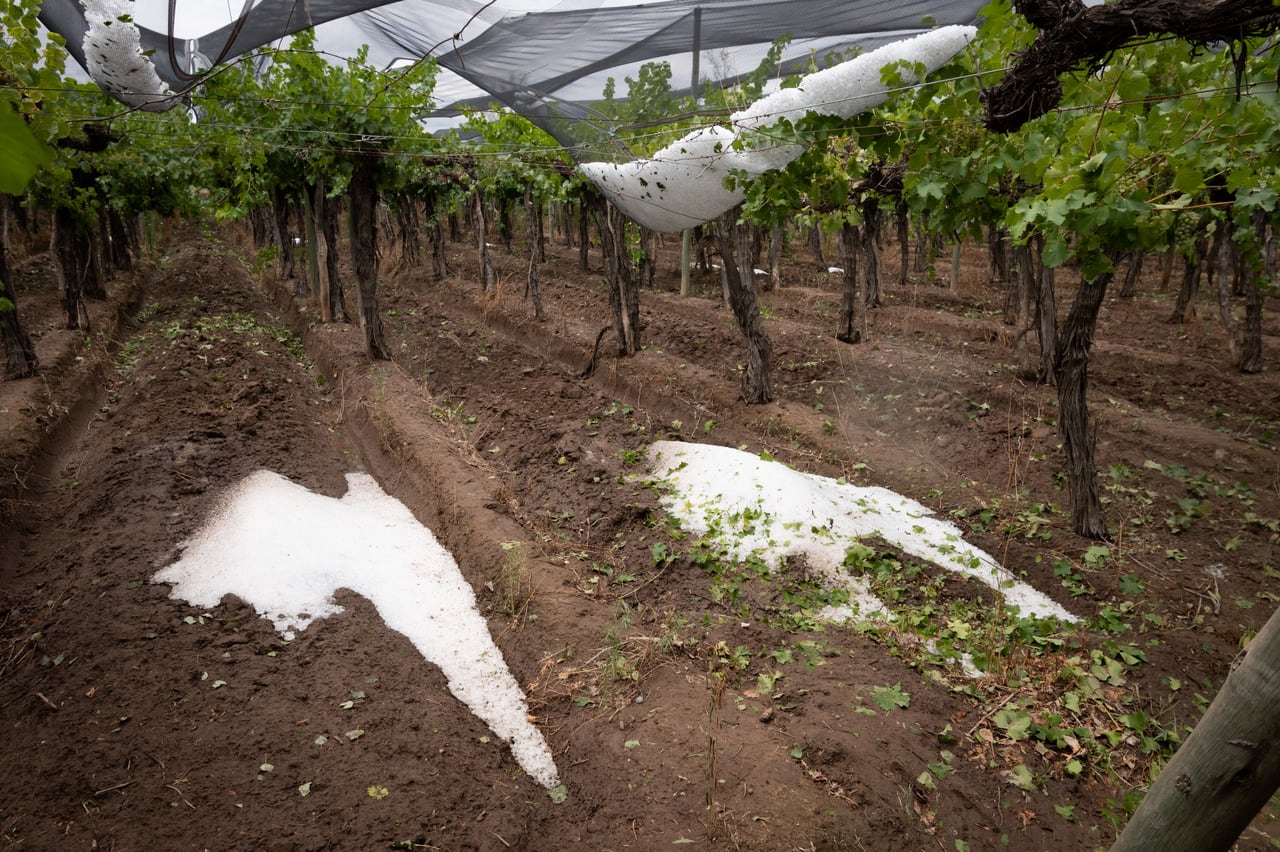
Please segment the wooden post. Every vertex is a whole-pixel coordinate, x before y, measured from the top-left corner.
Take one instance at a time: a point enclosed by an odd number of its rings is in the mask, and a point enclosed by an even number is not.
[[[683,297],[688,297],[690,293],[691,285],[690,262],[691,248],[691,229],[684,229],[682,233],[681,254],[681,274],[680,295]]]
[[[1111,851],[1215,852],[1228,850],[1280,785],[1280,611],[1275,612],[1249,645],[1243,659],[1238,660],[1208,711],[1157,778]]]

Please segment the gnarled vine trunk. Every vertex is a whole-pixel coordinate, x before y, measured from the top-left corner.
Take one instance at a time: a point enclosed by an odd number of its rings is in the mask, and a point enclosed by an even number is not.
[[[1037,263],[1039,278],[1038,294],[1036,304],[1036,317],[1038,337],[1040,346],[1040,365],[1036,378],[1039,383],[1050,383],[1056,381],[1058,369],[1058,354],[1056,342],[1056,326],[1057,322],[1056,309],[1055,280],[1056,274],[1053,268],[1045,267],[1041,258]],[[1043,237],[1036,237],[1038,257],[1043,246]]]
[[[638,281],[638,286],[652,288],[655,282],[658,233],[640,225],[640,252],[637,271]]]
[[[845,220],[840,230],[840,242],[843,266],[841,302],[839,312],[836,338],[842,342],[853,344],[861,342],[865,338],[866,322],[866,301],[858,298],[858,256],[859,240],[856,227]]]
[[[1032,243],[1028,242],[1012,247],[1012,257],[1002,322],[1015,328],[1014,349],[1016,363],[1024,366],[1029,359],[1028,338],[1036,326],[1036,306],[1039,296],[1038,289],[1037,260],[1034,255]]]
[[[322,293],[322,314],[326,321],[348,323],[350,321],[345,304],[344,291],[339,269],[338,234],[338,219],[341,214],[341,205],[338,199],[328,197],[322,182],[317,188],[315,203],[319,228],[323,238],[322,244],[324,249],[323,258],[325,284]]]
[[[295,277],[295,260],[293,236],[288,232],[292,209],[290,200],[283,190],[273,187],[270,191],[272,214],[273,236],[277,252],[277,264],[278,274],[281,280],[289,280]]]
[[[436,199],[433,194],[427,194],[424,199],[424,212],[429,223],[428,227],[432,249],[433,267],[433,275],[438,280],[445,278],[449,273],[447,261],[445,231],[444,224],[437,208]]]
[[[825,272],[828,266],[823,252],[822,235],[818,226],[815,222],[809,229],[808,242],[815,268],[821,272]]]
[[[771,344],[763,329],[753,271],[750,227],[737,222],[742,208],[734,208],[717,219],[720,251],[727,282],[729,301],[739,327],[747,341],[747,361],[741,384],[743,398],[749,404],[763,404],[772,400],[771,379]]]
[[[1196,238],[1191,256],[1185,259],[1186,264],[1180,289],[1172,313],[1167,322],[1171,324],[1184,324],[1195,318],[1195,300],[1198,293],[1205,259],[1208,249],[1208,239],[1202,236]]]
[[[601,196],[596,201],[600,233],[610,297],[610,304],[620,357],[632,355],[640,350],[639,306],[639,288],[629,254],[626,229],[628,219]]]
[[[1087,405],[1088,361],[1101,305],[1114,272],[1108,272],[1081,283],[1079,292],[1057,341],[1056,353],[1059,408],[1059,431],[1066,460],[1073,529],[1081,536],[1092,539],[1106,539],[1109,533],[1098,489],[1095,460],[1096,426],[1091,423]]]
[[[421,262],[421,246],[419,234],[421,227],[416,204],[412,198],[402,196],[398,201],[395,208],[395,212],[400,234],[401,260],[403,266],[409,268],[417,268]]]
[[[3,338],[6,358],[5,379],[20,379],[32,376],[38,372],[39,361],[30,337],[22,327],[17,309],[16,298],[12,285],[4,247],[0,244],[0,334]]]
[[[1008,230],[998,225],[993,224],[988,227],[988,246],[990,266],[990,277],[993,282],[1009,280],[1010,274],[1010,240]]]
[[[1126,254],[1127,266],[1126,272],[1122,286],[1118,294],[1118,298],[1133,298],[1136,294],[1138,281],[1144,266],[1144,254],[1140,251],[1131,251]]]
[[[491,295],[497,286],[497,275],[488,246],[488,230],[483,189],[477,188],[473,194],[471,208],[473,228],[477,244],[481,274],[482,294]]]
[[[532,299],[536,320],[540,322],[545,319],[539,287],[539,267],[541,256],[541,237],[535,207],[532,186],[532,182],[526,183],[524,197],[526,232],[528,247],[528,265],[525,296]]]
[[[784,249],[785,233],[780,225],[775,223],[771,228],[769,241],[768,256],[769,283],[771,288],[778,288],[782,287],[781,274],[781,256]]]
[[[908,269],[910,261],[910,241],[909,210],[905,198],[899,197],[895,207],[897,236],[899,244],[900,262],[897,286],[902,287],[906,285],[908,278]]]
[[[348,189],[350,246],[353,271],[356,278],[358,298],[358,311],[364,334],[367,354],[372,359],[389,360],[391,356],[385,340],[377,299],[377,215],[378,195],[375,174],[377,161],[371,154],[357,158]]]
[[[864,285],[864,300],[868,308],[881,307],[877,237],[880,224],[879,205],[876,197],[868,195],[862,204],[863,222],[861,229],[863,281]]]
[[[589,272],[589,244],[590,240],[589,227],[589,219],[584,202],[580,202],[578,208],[577,224],[579,231],[579,256],[578,261],[579,269],[583,272]]]
[[[73,213],[60,207],[54,211],[53,218],[52,249],[60,285],[63,292],[67,328],[89,331],[89,319],[85,300],[84,283],[91,264],[89,242]]]

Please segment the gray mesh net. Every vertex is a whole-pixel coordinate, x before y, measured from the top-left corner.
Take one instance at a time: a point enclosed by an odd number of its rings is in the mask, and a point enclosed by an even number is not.
[[[303,29],[348,16],[359,28],[375,57],[415,59],[429,54],[473,88],[442,80],[436,89],[448,108],[462,101],[478,108],[496,102],[524,116],[548,132],[579,160],[626,157],[621,148],[608,142],[614,128],[589,105],[600,97],[606,76],[623,78],[645,62],[665,60],[673,67],[673,80],[693,79],[689,70],[698,57],[721,58],[702,67],[713,71],[698,78],[724,84],[716,75],[738,61],[751,69],[775,39],[789,35],[791,42],[773,74],[794,74],[816,58],[858,47],[870,49],[944,24],[973,24],[986,0],[676,0],[638,5],[616,5],[598,0],[569,0],[541,12],[509,13],[496,4],[462,0],[259,0],[238,20],[193,39],[172,38],[168,33],[137,26],[140,50],[149,53],[159,79],[176,93],[196,85],[199,71]],[[66,38],[69,53],[93,74],[85,43],[89,23],[80,0],[42,0],[41,21]],[[120,97],[125,83],[103,87]],[[86,5],[102,5],[121,0],[85,0]],[[160,110],[172,104],[171,99],[154,103]],[[731,50],[741,60],[724,60]]]

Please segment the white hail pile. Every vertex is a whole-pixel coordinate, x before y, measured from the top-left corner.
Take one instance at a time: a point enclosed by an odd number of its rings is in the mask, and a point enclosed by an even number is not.
[[[819,575],[827,588],[848,591],[851,605],[822,614],[830,620],[843,621],[886,613],[883,605],[869,590],[865,581],[842,568],[849,545],[867,537],[878,537],[904,552],[947,570],[979,580],[1002,595],[1007,606],[1016,606],[1022,616],[1050,617],[1073,623],[1079,619],[1043,593],[1016,578],[988,554],[964,541],[958,526],[937,518],[924,505],[882,487],[860,487],[817,475],[798,472],[777,461],[766,461],[750,453],[719,446],[660,441],[650,445],[649,456],[655,481],[665,489],[662,505],[689,530],[705,536],[714,529],[714,541],[737,561],[755,553],[779,566],[787,555],[804,555],[810,570]]]
[[[341,499],[322,496],[264,469],[243,479],[222,498],[201,530],[186,544],[182,559],[156,573],[153,581],[172,584],[171,596],[203,608],[215,607],[227,593],[241,597],[288,639],[315,620],[342,612],[332,597],[338,588],[347,588],[371,601],[389,628],[404,634],[427,660],[441,667],[452,693],[509,746],[520,767],[548,789],[559,784],[557,768],[544,737],[529,720],[526,700],[476,607],[474,594],[452,557],[403,504],[386,494],[368,474],[347,473],[348,491]]]
[[[88,73],[101,89],[129,106],[152,112],[164,112],[176,103],[177,98],[157,73],[155,66],[142,50],[140,32],[131,17],[134,7],[133,0],[80,0],[85,10],[88,27],[83,44]]]
[[[579,164],[579,168],[623,213],[652,230],[670,232],[692,227],[715,218],[743,201],[743,188],[726,189],[724,180],[737,170],[753,176],[784,167],[804,151],[800,145],[771,143],[767,129],[785,119],[793,124],[810,112],[846,119],[884,103],[889,94],[882,80],[882,69],[902,60],[923,64],[928,73],[938,69],[963,48],[977,32],[970,26],[947,26],[882,47],[835,66],[804,76],[798,87],[780,90],[729,116],[731,129],[717,125],[697,130],[656,152],[652,157],[621,164],[595,162]],[[902,75],[906,84],[918,82],[909,70]]]

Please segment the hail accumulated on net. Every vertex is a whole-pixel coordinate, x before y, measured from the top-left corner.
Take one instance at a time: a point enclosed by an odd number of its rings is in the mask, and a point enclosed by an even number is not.
[[[168,86],[159,76],[153,63],[142,51],[140,30],[130,17],[133,7],[131,0],[81,0],[88,26],[83,42],[87,71],[100,88],[127,105],[151,112],[164,112],[174,105],[177,99]]]
[[[827,588],[845,590],[851,604],[821,613],[835,622],[886,614],[883,604],[872,594],[863,578],[851,575],[843,564],[849,546],[863,538],[876,537],[907,553],[941,568],[980,581],[1002,595],[1007,606],[1016,606],[1021,615],[1075,622],[1078,618],[1045,594],[1016,578],[991,555],[965,541],[960,529],[918,502],[883,487],[861,487],[826,477],[799,472],[777,461],[767,461],[744,451],[713,445],[658,441],[651,445],[649,455],[653,477],[664,489],[663,506],[689,530],[709,536],[733,559],[742,560],[754,553],[777,565],[788,555],[803,555],[810,570],[820,577]]]
[[[557,768],[545,739],[528,718],[527,701],[476,607],[475,595],[451,555],[402,503],[386,494],[372,477],[361,473],[347,473],[348,491],[341,499],[319,495],[272,472],[261,469],[230,489],[186,547],[180,560],[157,572],[153,581],[172,584],[171,596],[203,608],[215,607],[227,593],[241,597],[288,639],[314,621],[343,611],[334,601],[335,590],[345,587],[371,601],[388,627],[406,636],[426,659],[439,666],[452,693],[508,745],[521,768],[548,789],[559,784]]]
[[[796,144],[773,144],[763,131],[783,120],[794,123],[810,112],[847,118],[879,105],[889,98],[881,76],[882,69],[903,60],[922,64],[929,73],[942,66],[977,34],[974,27],[953,25],[939,28],[915,37],[890,44],[827,69],[805,76],[797,87],[780,90],[731,115],[729,129],[718,125],[696,130],[645,159],[620,164],[597,162],[579,164],[579,169],[625,214],[650,229],[666,232],[677,231],[707,222],[738,204],[745,197],[741,185],[727,190],[724,180],[736,171],[752,176],[784,167],[804,151]],[[903,82],[918,82],[908,70]]]

